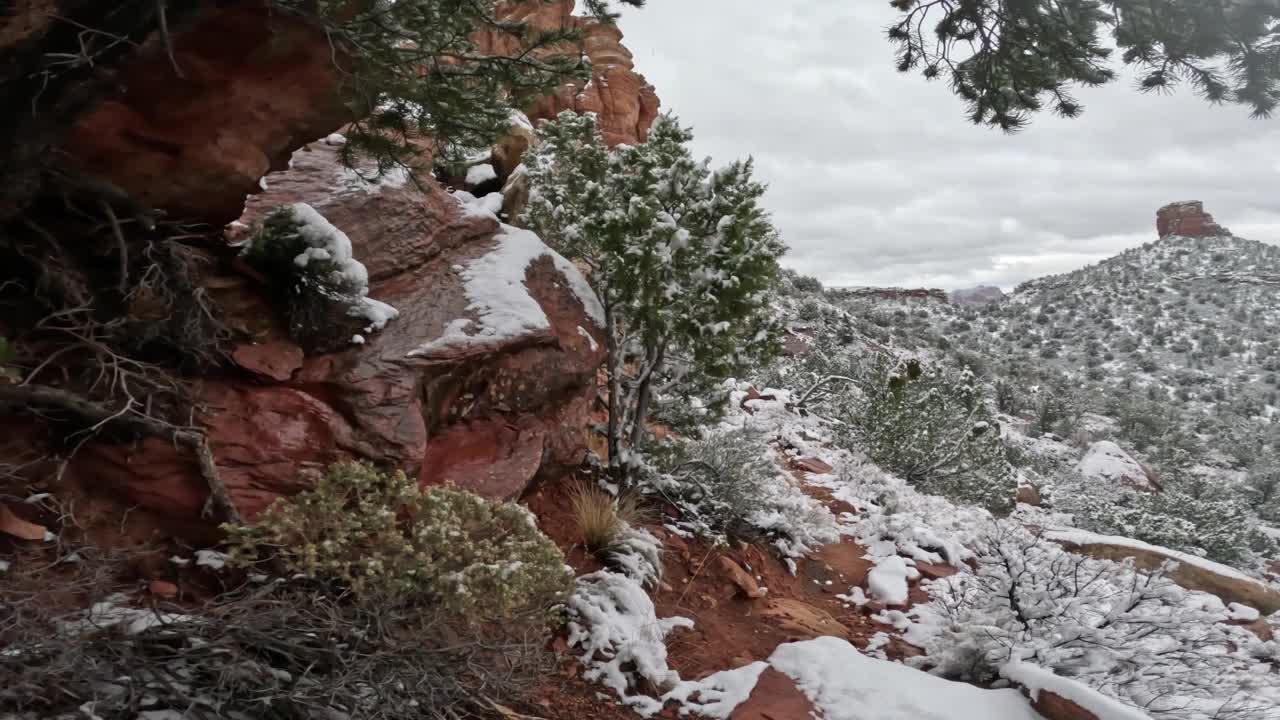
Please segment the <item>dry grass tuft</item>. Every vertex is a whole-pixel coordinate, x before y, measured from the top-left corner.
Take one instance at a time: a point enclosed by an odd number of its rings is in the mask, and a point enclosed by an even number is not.
[[[589,552],[599,555],[614,547],[625,527],[642,523],[648,519],[647,509],[642,506],[639,497],[629,494],[617,499],[594,483],[579,482],[571,493],[572,510],[585,546]]]

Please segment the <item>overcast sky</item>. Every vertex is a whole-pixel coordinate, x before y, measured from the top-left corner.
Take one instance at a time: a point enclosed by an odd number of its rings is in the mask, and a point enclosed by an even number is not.
[[[955,288],[984,283],[1008,287],[1033,276],[1068,271],[1155,238],[1155,210],[1175,200],[1201,199],[1218,222],[1244,237],[1280,243],[1280,119],[1252,120],[1240,106],[1209,107],[1188,92],[1167,96],[1140,95],[1126,82],[1078,93],[1087,110],[1076,121],[1037,116],[1031,128],[1013,136],[970,125],[945,85],[897,73],[883,30],[895,15],[885,0],[650,0],[644,10],[626,12],[621,25],[640,71],[656,86],[664,106],[694,128],[696,151],[722,161],[752,154],[760,177],[771,185],[766,201],[791,250],[783,263],[832,285],[893,285]]]

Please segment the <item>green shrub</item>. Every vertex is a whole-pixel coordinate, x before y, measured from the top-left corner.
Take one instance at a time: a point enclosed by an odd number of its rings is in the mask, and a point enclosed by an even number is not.
[[[392,604],[438,603],[456,613],[488,619],[554,603],[567,592],[571,584],[562,555],[553,542],[538,530],[530,512],[515,503],[495,503],[451,487],[421,488],[400,471],[384,475],[365,463],[334,464],[315,487],[289,500],[279,499],[250,526],[226,526],[232,545],[231,562],[248,566],[265,552],[275,555],[287,571],[348,588],[360,595],[375,595]]]
[[[683,521],[697,534],[742,539],[761,535],[750,519],[760,508],[780,470],[767,450],[767,439],[746,429],[726,432],[711,431],[702,439],[680,440],[649,451],[659,476],[649,479],[650,484],[660,489],[663,495],[680,509]]]
[[[846,403],[843,416],[846,446],[863,449],[873,461],[924,491],[1002,511],[1013,507],[1017,479],[1005,455],[1000,428],[988,412],[971,373],[950,374],[935,366],[927,366],[916,360],[901,361],[879,356],[863,373],[861,385],[865,394],[861,402]]]

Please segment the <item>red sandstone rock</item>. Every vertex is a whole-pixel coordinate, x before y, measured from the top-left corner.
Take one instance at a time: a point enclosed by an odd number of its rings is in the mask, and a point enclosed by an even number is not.
[[[1185,201],[1166,205],[1157,211],[1157,227],[1159,238],[1174,235],[1186,237],[1209,237],[1230,235],[1230,231],[1216,223],[1211,215],[1204,211],[1202,201]]]
[[[152,580],[148,585],[148,589],[149,593],[155,596],[168,599],[177,597],[179,593],[179,587],[171,582],[160,580]]]
[[[578,464],[584,452],[584,434],[596,370],[605,351],[603,337],[549,258],[537,259],[527,267],[525,284],[551,325],[492,345],[451,349],[428,358],[409,357],[412,350],[439,337],[449,323],[472,313],[459,269],[494,249],[498,223],[490,216],[467,214],[444,189],[431,182],[427,192],[393,178],[376,187],[358,182],[337,163],[337,149],[321,143],[295,154],[292,169],[269,176],[267,193],[251,197],[243,221],[250,224],[280,203],[307,202],[350,237],[356,257],[369,267],[370,296],[394,305],[402,314],[382,330],[340,352],[302,358],[299,368],[258,280],[208,278],[229,326],[251,330],[261,344],[237,349],[236,361],[273,383],[209,380],[197,386],[197,399],[208,411],[201,417],[221,475],[236,506],[249,518],[279,497],[305,488],[330,462],[358,458],[401,469],[427,483],[452,482],[492,497],[518,496],[541,468]],[[145,440],[129,445],[92,444],[77,454],[70,471],[83,488],[112,488],[129,502],[190,523],[197,518],[207,493],[189,453],[164,442]]]
[[[749,573],[728,556],[722,555],[717,558],[717,565],[722,576],[737,587],[747,598],[756,599],[764,597],[767,593]]]
[[[795,458],[791,460],[791,464],[795,469],[806,472],[816,474],[825,474],[830,473],[835,469],[831,465],[817,458]]]
[[[1099,720],[1096,714],[1073,701],[1047,690],[1041,689],[1035,695],[1032,705],[1033,709],[1046,720]],[[1022,692],[1030,698],[1031,694],[1024,687]]]
[[[585,53],[592,61],[592,77],[588,83],[567,83],[551,95],[538,98],[526,111],[530,119],[536,121],[553,118],[564,110],[596,113],[603,136],[610,145],[638,143],[644,141],[658,113],[660,102],[653,87],[635,71],[632,55],[622,44],[623,34],[617,26],[599,23],[593,19],[573,16],[574,0],[556,0],[548,3],[506,2],[498,9],[499,16],[512,21],[526,22],[533,33],[575,28],[581,32],[581,39],[575,46],[563,48],[565,53]],[[509,54],[515,50],[515,40],[502,34],[488,33],[480,36],[480,46],[490,54]]]
[[[797,599],[779,597],[768,600],[766,605],[759,612],[760,617],[789,633],[789,641],[801,641],[823,636],[833,636],[846,640],[850,639],[850,630],[823,609],[816,606]]]
[[[240,5],[209,10],[197,20],[173,31],[174,59],[186,77],[178,80],[162,43],[154,36],[122,70],[117,82],[122,91],[83,115],[66,138],[64,150],[89,173],[107,179],[146,205],[180,216],[222,225],[239,216],[246,194],[256,191],[259,179],[270,169],[284,168],[291,152],[301,144],[332,132],[351,118],[337,95],[338,81],[331,48],[321,31],[286,13],[272,13],[263,6]]]
[[[817,710],[812,703],[788,676],[770,667],[761,674],[749,697],[730,714],[730,720],[807,720],[818,715]]]
[[[1018,485],[1016,492],[1016,502],[1037,507],[1041,506],[1042,502],[1042,498],[1040,490],[1036,486],[1030,485]]]
[[[749,387],[739,406],[749,414],[754,414],[754,409],[748,404],[755,400],[774,401],[778,398],[772,394],[761,394],[755,387]]]
[[[232,358],[236,364],[245,369],[277,381],[288,381],[292,376],[293,372],[302,367],[304,356],[302,349],[294,343],[282,340],[240,345],[232,352]]]

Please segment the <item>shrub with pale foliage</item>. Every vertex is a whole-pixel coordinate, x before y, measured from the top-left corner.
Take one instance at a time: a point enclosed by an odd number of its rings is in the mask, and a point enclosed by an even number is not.
[[[538,529],[531,513],[515,503],[492,502],[453,487],[422,488],[399,471],[387,475],[366,464],[346,463],[332,465],[315,487],[291,499],[280,499],[248,526],[226,526],[232,545],[231,562],[247,566],[265,555],[274,555],[287,571],[346,587],[360,595],[375,595],[394,604],[437,603],[459,614],[484,618],[509,615],[520,610],[548,606],[564,597],[571,585],[561,551]]]

